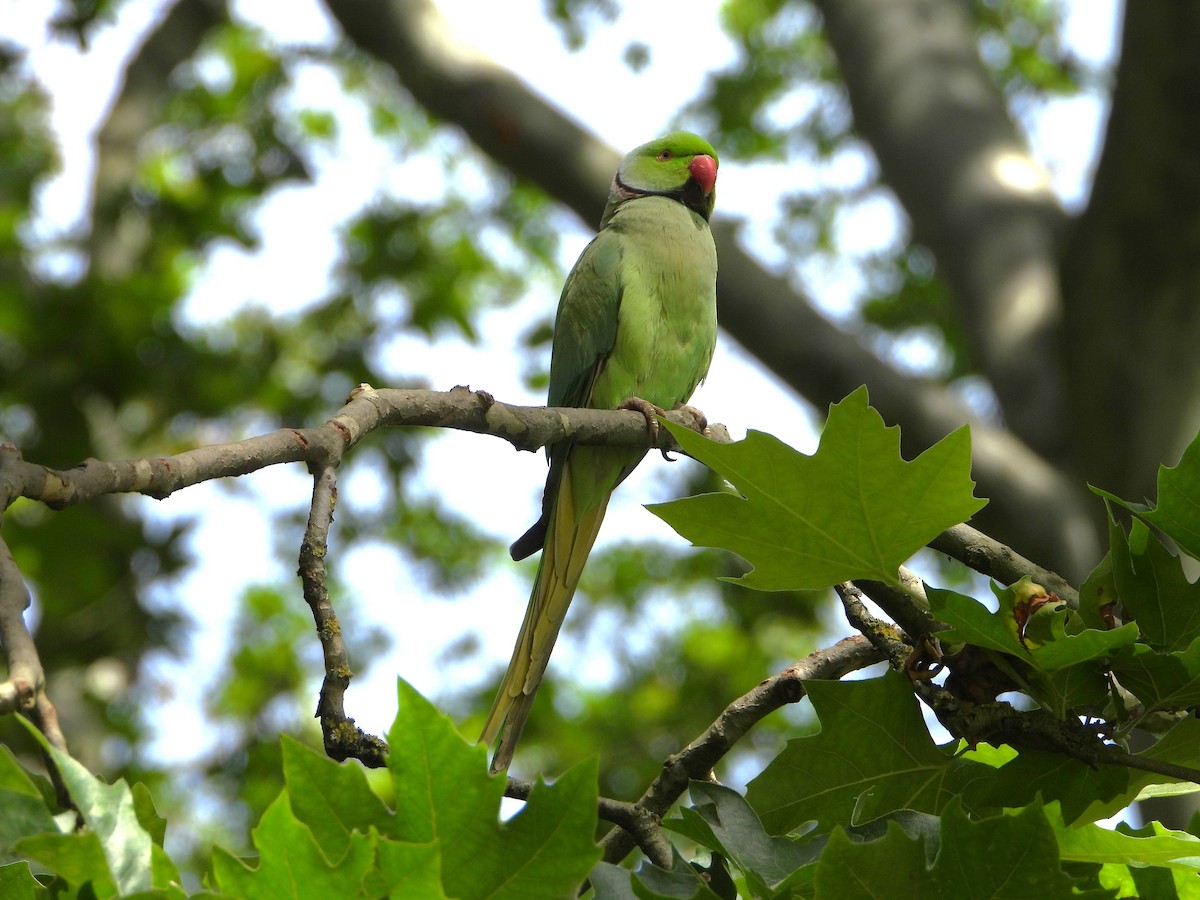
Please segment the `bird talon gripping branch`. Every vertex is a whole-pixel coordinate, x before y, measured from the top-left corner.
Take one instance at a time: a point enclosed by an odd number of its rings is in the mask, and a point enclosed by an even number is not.
[[[639,397],[629,397],[624,400],[617,409],[637,411],[642,415],[646,422],[647,428],[653,441],[657,442],[660,426],[656,416],[666,414],[664,409]]]

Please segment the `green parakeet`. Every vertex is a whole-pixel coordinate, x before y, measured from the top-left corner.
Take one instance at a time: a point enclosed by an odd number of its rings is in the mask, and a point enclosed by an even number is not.
[[[715,301],[716,253],[708,222],[714,206],[718,157],[708,142],[688,132],[675,132],[636,148],[622,160],[613,181],[598,233],[585,249],[566,280],[556,315],[548,395],[549,406],[616,409],[635,399],[664,409],[685,404],[707,373],[715,345],[717,327]],[[501,735],[491,768],[499,772],[508,766],[613,491],[647,452],[641,448],[558,445],[551,447],[541,518],[510,548],[514,560],[544,550],[513,655],[480,738],[489,744]]]

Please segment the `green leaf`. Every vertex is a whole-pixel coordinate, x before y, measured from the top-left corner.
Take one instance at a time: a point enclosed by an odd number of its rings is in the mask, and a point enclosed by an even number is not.
[[[36,861],[64,879],[70,884],[78,886],[90,883],[96,897],[110,897],[118,892],[109,869],[109,864],[98,836],[93,831],[79,833],[65,834],[47,832],[23,838],[14,845],[15,852]]]
[[[358,763],[334,763],[289,738],[283,738],[283,763],[287,787],[263,817],[253,836],[262,862],[252,869],[220,850],[214,856],[214,870],[221,890],[253,896],[485,896],[495,898],[527,896],[562,896],[574,894],[601,853],[595,843],[597,780],[595,761],[578,764],[550,785],[537,781],[523,809],[505,823],[498,820],[505,779],[488,775],[486,748],[466,742],[449,720],[404,682],[399,683],[400,708],[389,734],[388,770],[392,778],[397,807],[392,812],[371,789]]]
[[[248,900],[283,898],[339,897],[356,895],[373,863],[376,839],[374,835],[353,834],[345,853],[331,860],[316,842],[311,831],[294,816],[286,789],[270,805],[252,832],[253,843],[259,852],[258,866],[252,868],[219,847],[214,849],[213,873],[220,890]]]
[[[1031,684],[1061,718],[1072,710],[1101,711],[1111,698],[1108,675],[1109,661],[1111,656],[1061,668],[1040,678],[1034,678],[1031,672]]]
[[[1060,853],[1063,859],[1097,864],[1120,863],[1135,866],[1161,866],[1179,869],[1195,875],[1200,869],[1200,838],[1182,831],[1173,831],[1156,822],[1152,822],[1139,834],[1112,830],[1093,824],[1071,827],[1064,825],[1060,811],[1053,805],[1047,805],[1044,811],[1048,820],[1055,829]]]
[[[395,785],[397,813],[389,832],[392,837],[416,843],[436,842],[440,849],[444,889],[449,896],[555,896],[571,893],[581,884],[601,854],[592,837],[596,823],[597,765],[594,759],[574,766],[549,786],[538,780],[522,810],[506,822],[497,822],[505,779],[487,775],[486,747],[465,741],[450,721],[403,681],[399,682],[400,709],[390,732],[388,764]]]
[[[19,762],[7,746],[0,744],[0,790],[21,794],[40,801],[42,796],[31,776]]]
[[[31,776],[20,764],[6,746],[0,745],[0,809],[3,813],[0,817],[0,860],[4,859],[11,844],[23,837],[44,832],[58,832],[53,816]]]
[[[309,828],[316,848],[328,859],[339,859],[365,835],[388,835],[393,832],[396,817],[370,788],[361,765],[356,762],[338,763],[285,735],[282,739],[283,769],[292,811],[296,820]],[[399,896],[442,897],[441,852],[436,842],[416,843],[387,840],[385,836],[376,843],[376,871],[366,874],[366,896]]]
[[[1200,433],[1184,451],[1179,463],[1174,467],[1160,466],[1157,481],[1158,504],[1125,501],[1106,491],[1092,487],[1095,493],[1124,507],[1174,540],[1183,551],[1194,557],[1200,558]]]
[[[349,846],[352,832],[367,833],[373,825],[381,834],[390,835],[392,815],[383,802],[370,788],[361,765],[357,762],[339,763],[314,751],[284,734],[281,739],[284,776],[287,784],[292,810],[298,820],[308,826],[317,842],[332,858],[339,858]]]
[[[1121,526],[1110,515],[1109,526],[1113,575],[1119,597],[1126,613],[1125,618],[1136,620],[1147,643],[1157,649],[1169,651],[1184,650],[1200,636],[1200,583],[1189,583],[1179,559],[1157,540],[1143,522],[1134,519],[1128,538]]]
[[[1148,748],[1136,754],[1139,757],[1162,761],[1191,768],[1200,768],[1200,720],[1188,716],[1180,721]],[[1078,820],[1089,822],[1111,817],[1126,807],[1148,786],[1180,781],[1160,774],[1130,769],[1120,769],[1129,782],[1122,794],[1108,800],[1100,799],[1088,806]]]
[[[377,865],[386,889],[379,894],[394,897],[418,897],[437,900],[446,896],[443,890],[440,857],[437,846],[433,844],[415,844],[381,840],[377,848]]]
[[[1111,661],[1111,667],[1122,686],[1137,696],[1149,711],[1185,709],[1200,704],[1200,636],[1186,649],[1170,653],[1160,653],[1141,643],[1135,644],[1128,653],[1115,656]]]
[[[538,779],[523,809],[477,843],[475,856],[464,862],[461,882],[464,887],[463,896],[478,895],[471,886],[496,883],[493,897],[557,896],[576,889],[602,854],[593,837],[596,820],[597,788],[597,760],[593,757],[574,766],[549,785]],[[447,879],[448,887],[457,882]]]
[[[0,896],[10,900],[33,900],[43,889],[41,885],[32,874],[27,862],[22,861],[6,865],[0,866]]]
[[[662,869],[645,861],[636,872],[602,861],[596,865],[590,874],[589,879],[595,891],[595,900],[720,900],[695,870],[676,855],[671,869]]]
[[[740,580],[748,586],[764,590],[819,589],[851,578],[869,578],[896,583],[898,567],[944,529],[968,519],[985,504],[971,493],[969,432],[964,426],[908,463],[899,454],[899,429],[885,426],[879,414],[869,406],[866,388],[860,388],[832,407],[816,454],[806,457],[770,435],[751,431],[743,442],[718,444],[681,427],[666,424],[683,449],[721,475],[741,494],[708,494],[648,507],[695,545],[726,548],[744,557],[754,568]]]
[[[505,786],[504,778],[480,779],[480,773],[487,771],[487,748],[481,744],[469,746],[450,721],[402,679],[399,683],[399,706],[396,718],[387,736],[390,750],[387,761],[395,786],[398,816],[389,836],[396,839],[420,843],[438,841],[446,848],[459,847],[460,857],[446,859],[447,867],[461,866],[475,852],[472,847],[464,847],[460,837],[473,833],[476,823],[496,817]],[[472,784],[472,791],[461,790],[463,784]]]
[[[1079,615],[1084,626],[1091,628],[1107,628],[1114,623],[1105,617],[1112,614],[1117,600],[1117,590],[1113,573],[1111,552],[1108,552],[1101,560],[1080,586],[1079,593],[1080,598]]]
[[[688,836],[707,848],[726,857],[748,876],[752,873],[772,889],[778,887],[798,869],[815,861],[820,851],[819,843],[799,844],[786,838],[768,835],[754,811],[739,793],[729,788],[708,782],[692,781],[688,787],[693,807],[681,809],[679,817],[665,820],[663,826]]]
[[[1039,795],[1047,801],[1058,801],[1067,823],[1093,822],[1112,816],[1126,807],[1149,785],[1172,781],[1165,776],[1115,765],[1094,769],[1085,763],[1052,752],[1026,749],[998,770],[993,779],[976,781],[964,790],[964,801],[970,809],[1013,807],[1029,804]],[[1186,719],[1176,725],[1153,745],[1136,755],[1191,767],[1200,766],[1200,720]]]
[[[135,811],[139,824],[149,833],[154,844],[160,847],[164,844],[166,829],[166,819],[158,815],[153,799],[148,789],[143,783],[135,783],[131,791]]]
[[[1131,785],[1128,770],[1115,766],[1107,766],[1097,770],[1082,762],[1048,751],[1025,749],[998,770],[994,778],[975,782],[964,793],[963,800],[969,809],[978,810],[1025,806],[1040,796],[1048,801],[1061,801],[1069,821],[1084,819],[1091,821],[1102,816],[1084,813],[1096,801],[1120,809],[1127,805],[1137,792]]]
[[[1200,881],[1194,874],[1178,870],[1158,867],[1126,867],[1137,890],[1137,896],[1159,900],[1200,900]],[[1131,896],[1122,892],[1121,897]]]
[[[170,889],[181,897],[187,897],[179,886],[183,882],[178,868],[163,848],[166,830],[166,820],[159,816],[153,800],[148,788],[143,783],[135,783],[131,790],[135,813],[139,823],[151,837],[153,843],[151,848],[152,882],[156,888]]]
[[[995,900],[1076,900],[1080,897],[1111,898],[1109,891],[1075,891],[1075,879],[1062,870],[1055,834],[1039,805],[1016,812],[972,823],[955,802],[943,814],[936,856],[929,866],[926,841],[910,837],[898,823],[890,822],[884,838],[855,844],[840,828],[833,833],[818,864],[816,874],[816,900],[880,900],[956,900],[965,896]]]
[[[1088,661],[1108,658],[1120,648],[1131,645],[1139,634],[1137,626],[1131,623],[1114,630],[1085,629],[1076,634],[1066,634],[1061,625],[1040,645],[1031,649],[1022,645],[1013,627],[1011,602],[1006,605],[1004,597],[1013,590],[992,588],[1001,599],[999,610],[993,612],[973,598],[951,591],[934,588],[926,589],[934,617],[952,626],[950,632],[939,632],[939,638],[946,642],[964,642],[1020,658],[1036,669],[1045,672],[1052,672]]]
[[[954,744],[945,749],[933,743],[906,678],[891,672],[883,678],[852,682],[805,681],[805,687],[822,725],[819,734],[789,741],[786,747],[748,787],[747,798],[770,834],[788,832],[807,820],[816,819],[818,832],[826,832],[838,824],[848,824],[857,801],[857,819],[871,819],[902,808],[937,813],[974,778],[993,776],[992,767],[953,757]]]
[[[105,784],[69,755],[49,745],[42,734],[22,717],[21,722],[51,756],[73,801],[89,831],[81,835],[43,835],[42,838],[66,838],[52,851],[52,841],[42,841],[42,852],[52,853],[61,864],[66,864],[66,857],[80,851],[90,857],[93,847],[77,843],[77,850],[68,850],[67,843],[73,838],[94,838],[105,862],[96,871],[103,872],[120,894],[129,894],[153,888],[152,837],[138,820],[133,794],[123,779],[111,785]],[[21,852],[50,864],[30,851],[23,848]],[[19,843],[23,847],[36,837]]]

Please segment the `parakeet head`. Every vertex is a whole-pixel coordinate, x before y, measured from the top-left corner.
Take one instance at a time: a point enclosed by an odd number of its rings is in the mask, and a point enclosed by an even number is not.
[[[623,202],[643,196],[665,196],[678,200],[707,220],[713,211],[718,163],[716,152],[708,142],[694,134],[680,131],[669,134],[637,147],[624,157],[614,178],[605,215],[606,221],[615,208]]]

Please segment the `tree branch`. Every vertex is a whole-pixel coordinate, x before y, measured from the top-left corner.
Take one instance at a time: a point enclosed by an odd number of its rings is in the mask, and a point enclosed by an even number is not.
[[[598,800],[598,812],[599,818],[617,825],[630,835],[636,844],[655,865],[665,868],[671,868],[673,856],[673,847],[662,831],[661,818],[638,805],[601,796]],[[509,776],[504,793],[505,797],[527,801],[532,791],[534,783]]]
[[[863,602],[864,592],[852,582],[844,582],[833,587],[842,603],[849,624],[862,634],[883,658],[887,659],[892,667],[897,670],[904,670],[906,661],[912,649],[904,642],[904,636],[896,625],[877,618],[868,612]]]
[[[0,643],[8,676],[0,685],[0,714],[32,710],[45,687],[44,674],[33,639],[25,625],[23,615],[30,603],[30,596],[24,580],[7,544],[0,537]],[[0,453],[4,453],[7,447],[0,447]]]
[[[922,579],[906,567],[901,566],[898,575],[901,587],[868,579],[857,579],[852,583],[856,589],[864,592],[877,605],[914,641],[943,627],[935,621],[930,611]]]
[[[378,768],[386,764],[387,744],[379,738],[365,733],[345,714],[344,695],[353,676],[340,625],[328,594],[325,561],[328,549],[328,533],[336,501],[336,467],[338,460],[322,466],[315,472],[312,502],[300,552],[298,573],[301,579],[304,598],[312,611],[317,635],[322,648],[325,674],[319,697],[316,714],[320,721],[326,754],[334,760],[359,759],[365,766]]]
[[[1076,609],[1079,605],[1078,590],[1059,575],[1025,558],[1010,548],[969,525],[960,524],[945,531],[928,544],[931,549],[944,553],[976,571],[993,578],[1004,585],[1009,585],[1027,575]]]
[[[286,429],[228,444],[201,448],[168,457],[114,461],[89,460],[65,472],[25,462],[11,445],[0,446],[0,511],[22,495],[59,509],[106,494],[136,492],[163,499],[180,489],[210,479],[242,475],[279,463],[305,461],[313,475],[314,485],[309,517],[301,547],[298,571],[323,652],[325,675],[317,707],[327,752],[334,759],[358,758],[369,766],[383,766],[387,747],[383,741],[361,731],[345,713],[344,696],[352,676],[347,650],[327,589],[325,561],[336,493],[336,471],[345,453],[375,429],[386,426],[419,425],[459,429],[501,437],[520,449],[530,450],[558,441],[615,445],[646,445],[651,442],[642,415],[633,411],[521,407],[498,402],[488,393],[460,387],[447,391],[380,389],[361,384],[337,413],[316,429]],[[844,643],[769,681],[730,706],[709,731],[672,760],[644,797],[641,808],[660,816],[692,777],[701,777],[757,720],[783,703],[801,699],[800,677],[826,677],[844,663],[854,669],[885,654],[897,662],[902,651],[899,634],[887,636],[854,617],[858,587],[841,586],[852,622],[878,640],[877,652]],[[0,542],[0,638],[11,677],[0,688],[0,712],[34,705],[41,689],[41,666],[22,617],[29,598],[15,563]],[[1065,598],[1077,596],[1067,583],[974,529],[959,525],[932,543],[1007,583],[1029,573]],[[914,639],[931,631],[932,618],[921,602],[922,587],[916,575],[901,571],[908,592],[891,592],[866,584],[873,597]],[[668,431],[660,428],[653,439],[662,449],[677,449]],[[676,410],[667,418],[694,427],[690,414]],[[714,439],[729,440],[723,425],[709,428]]]
[[[1200,770],[1143,755],[1132,754],[1115,745],[1104,743],[1095,729],[1074,718],[1059,719],[1044,710],[1017,710],[1004,701],[965,707],[946,691],[928,682],[916,682],[914,686],[951,732],[972,742],[1007,743],[1016,748],[1050,752],[1073,758],[1094,767],[1101,765],[1116,765],[1163,775],[1172,779],[1200,784]]]
[[[25,624],[23,614],[30,604],[30,595],[22,575],[6,542],[0,537],[0,649],[8,675],[7,679],[0,683],[0,715],[18,712],[23,712],[43,734],[52,747],[67,752],[67,743],[58,722],[58,714],[46,691],[44,672],[36,646]],[[47,754],[43,753],[47,770],[60,804],[65,808],[71,806],[71,798],[59,771]],[[0,444],[0,458],[11,455],[15,448],[7,444]]]
[[[798,702],[805,696],[803,681],[813,679],[836,679],[880,661],[885,658],[862,636],[844,638],[832,647],[817,650],[804,659],[765,681],[727,706],[707,730],[681,751],[665,760],[662,771],[634,805],[660,818],[683,793],[692,779],[707,780],[716,764],[751,727],[771,712],[787,704]],[[619,863],[634,847],[634,839],[626,831],[612,830],[602,840],[605,861]]]
[[[13,446],[0,456],[0,511],[21,495],[59,509],[109,493],[139,493],[162,500],[178,490],[207,480],[248,474],[279,463],[306,462],[312,470],[339,458],[378,427],[426,425],[494,435],[523,450],[535,450],[555,441],[570,440],[581,444],[639,446],[682,452],[664,428],[651,443],[643,416],[635,411],[525,407],[496,402],[490,395],[460,386],[445,392],[411,389],[378,389],[361,384],[352,394],[345,406],[324,424],[315,428],[283,428],[271,433],[231,443],[204,447],[172,456],[108,461],[89,459],[70,470],[57,470],[24,461]],[[670,411],[666,419],[692,428],[694,421],[686,411]],[[729,441],[724,425],[712,425],[706,433],[714,440]]]

